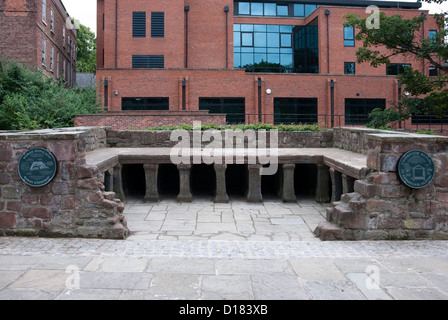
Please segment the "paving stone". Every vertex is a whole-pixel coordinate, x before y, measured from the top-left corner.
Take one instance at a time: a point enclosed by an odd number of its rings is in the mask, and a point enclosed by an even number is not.
[[[386,288],[387,293],[391,295],[394,299],[399,300],[420,300],[418,301],[427,300],[448,300],[448,295],[436,288],[398,288],[395,287],[391,288]]]
[[[201,284],[201,276],[197,275],[183,274],[161,274],[159,275],[155,275],[150,285],[149,293],[147,297],[151,299],[174,300],[197,300],[200,298]]]
[[[236,260],[218,260],[217,263],[217,269],[216,269],[219,274],[230,274],[241,275],[245,274],[250,275],[272,274],[285,275],[291,275],[296,276],[287,260],[248,260],[244,261]]]
[[[270,218],[270,220],[271,224],[276,225],[304,225],[304,223],[303,219],[299,218]]]
[[[148,289],[153,276],[152,274],[141,273],[111,272],[82,272],[80,275],[80,289],[135,289],[144,290]]]
[[[379,282],[378,284],[373,281],[369,279],[366,273],[348,273],[347,276],[356,286],[363,294],[368,300],[392,300],[392,298],[381,288]]]
[[[18,289],[37,290],[46,292],[51,293],[55,293],[65,288],[67,279],[70,275],[61,270],[29,270],[19,279],[10,285],[9,284],[8,289]]]
[[[88,264],[84,269],[84,271],[90,271],[113,272],[142,272],[146,269],[149,259],[143,258],[137,258],[139,259],[131,258],[96,258]]]
[[[77,290],[73,290],[69,291],[65,290],[56,296],[53,300],[117,300],[120,296],[123,290],[119,289],[81,289]]]
[[[385,288],[394,287],[402,288],[423,287],[432,287],[432,284],[427,280],[417,273],[413,272],[399,273],[386,273],[380,274],[380,283],[381,287],[387,287]]]
[[[348,281],[325,282],[323,281],[305,281],[303,284],[306,291],[312,300],[367,300],[364,296],[352,282]]]
[[[48,292],[42,290],[22,289],[12,290],[10,289],[0,290],[0,300],[49,300],[53,299],[54,293]]]
[[[23,274],[24,274],[24,271],[0,271],[0,290],[1,290],[6,287],[17,279]]]
[[[346,280],[344,275],[336,266],[333,262],[326,259],[316,259],[308,260],[302,259],[304,260],[291,260],[289,261],[291,265],[295,272],[301,279],[306,280],[337,281]]]
[[[149,264],[146,272],[150,273],[171,274],[215,274],[215,261],[208,259],[201,259],[197,260],[189,259],[165,258],[159,258],[157,259],[152,259]]]
[[[252,288],[251,280],[249,276],[231,275],[209,275],[207,276],[203,276],[203,280],[202,289],[201,299],[208,300],[254,300],[254,295]]]
[[[311,299],[307,293],[303,284],[299,282],[296,276],[284,275],[256,275],[251,277],[254,296],[255,300],[306,300]]]

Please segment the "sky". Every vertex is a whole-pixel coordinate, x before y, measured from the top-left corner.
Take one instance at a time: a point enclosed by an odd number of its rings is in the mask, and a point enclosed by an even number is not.
[[[90,28],[94,32],[96,33],[96,11],[97,13],[96,4],[97,0],[62,0],[62,1],[70,16],[80,21],[80,23]],[[423,9],[430,10],[430,13],[439,13],[444,11],[448,11],[448,1],[441,5],[423,3]],[[406,2],[416,2],[412,1],[400,0]]]

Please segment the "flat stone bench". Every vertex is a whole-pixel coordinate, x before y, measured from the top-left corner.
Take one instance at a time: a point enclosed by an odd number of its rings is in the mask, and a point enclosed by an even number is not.
[[[316,201],[321,202],[337,201],[343,193],[348,193],[353,191],[354,180],[364,179],[369,171],[367,167],[365,155],[335,148],[280,148],[275,150],[276,154],[270,154],[268,149],[267,156],[270,161],[281,166],[282,178],[282,199],[286,202],[295,202],[294,181],[294,170],[296,164],[316,164],[318,169],[317,180]],[[170,156],[172,148],[103,148],[86,153],[86,164],[97,167],[99,171],[104,173],[106,182],[123,201],[124,195],[121,177],[121,169],[123,164],[143,164],[145,171],[147,189],[145,200],[150,201],[158,201],[157,179],[158,165],[173,163]],[[227,165],[236,164],[248,164],[249,179],[248,202],[262,202],[260,169],[262,165],[257,157],[257,149],[226,149],[224,154],[218,153],[222,150],[202,149],[193,149],[184,163],[178,165],[180,180],[180,192],[178,196],[178,201],[187,202],[192,200],[190,185],[190,172],[192,164],[201,164],[204,157],[212,155],[216,174],[216,195],[215,202],[228,202],[228,197],[226,192],[225,175]],[[328,183],[331,179],[332,191],[331,196]]]

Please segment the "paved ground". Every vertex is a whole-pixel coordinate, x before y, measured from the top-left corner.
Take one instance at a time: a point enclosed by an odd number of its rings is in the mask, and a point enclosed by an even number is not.
[[[303,200],[294,205],[272,201],[261,204],[248,204],[239,200],[226,205],[197,200],[190,204],[178,204],[173,201],[163,201],[156,205],[146,205],[138,201],[127,201],[126,212],[133,235],[126,241],[87,239],[56,239],[0,238],[0,299],[190,299],[194,300],[225,299],[273,300],[282,299],[448,299],[448,242],[439,241],[321,242],[311,232],[323,217],[324,207],[311,201]]]

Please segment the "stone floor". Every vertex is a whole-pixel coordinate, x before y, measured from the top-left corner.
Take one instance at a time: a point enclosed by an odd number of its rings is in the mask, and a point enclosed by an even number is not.
[[[191,203],[179,203],[173,200],[164,200],[156,204],[146,204],[141,200],[127,199],[124,213],[126,217],[131,234],[130,240],[195,240],[262,241],[318,241],[313,232],[319,223],[325,220],[326,205],[322,205],[310,199],[301,199],[297,203],[287,204],[277,200],[272,200],[261,203],[249,203],[243,199],[233,200],[228,204],[216,204],[205,198],[196,199]]]
[[[196,200],[191,203],[178,204],[173,200],[162,201],[157,204],[145,204],[137,200],[127,200],[125,212],[132,234],[126,241],[93,239],[63,239],[0,237],[0,300],[16,299],[35,300],[130,300],[142,299],[155,300],[303,300],[329,299],[339,300],[414,299],[448,300],[448,241],[389,241],[323,242],[313,236],[312,231],[322,218],[326,207],[309,200],[299,200],[297,204],[284,204],[275,200],[259,204],[249,204],[243,201],[234,200],[229,204],[214,204],[206,199]],[[172,308],[163,311],[166,317],[177,316],[180,310]]]

